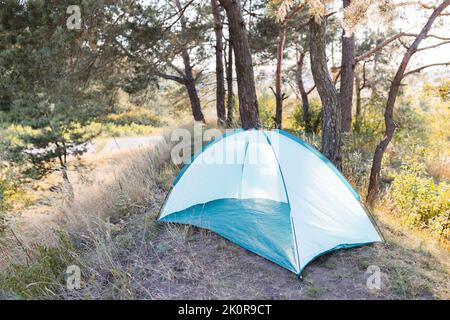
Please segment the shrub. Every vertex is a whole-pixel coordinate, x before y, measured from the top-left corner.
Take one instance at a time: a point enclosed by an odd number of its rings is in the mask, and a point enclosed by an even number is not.
[[[399,173],[395,174],[390,194],[395,203],[394,213],[398,215],[403,223],[407,225],[428,228],[434,233],[447,239],[450,234],[449,222],[450,208],[450,185],[446,182],[437,183],[426,173],[425,163],[412,159],[408,159],[410,160],[402,165]]]
[[[275,100],[274,96],[270,94],[266,93],[262,94],[258,100],[259,112],[260,120],[262,124],[265,128],[271,128],[275,127]]]
[[[107,117],[107,121],[119,126],[135,124],[136,125],[156,126],[160,126],[163,124],[150,110],[142,108],[137,108],[126,112],[116,114],[112,114]]]
[[[312,128],[317,122],[317,127],[315,131],[316,134],[321,130],[322,122],[319,118],[321,109],[321,103],[319,98],[314,97],[309,99],[309,115]],[[302,106],[298,106],[294,111],[290,119],[291,121],[291,125],[293,129],[299,131],[299,130],[304,131],[306,126],[304,119]]]
[[[148,135],[154,133],[154,128],[150,126],[146,125],[140,125],[132,123],[127,125],[118,125],[111,123],[107,123],[102,125],[102,136],[107,137],[122,137],[131,136]]]
[[[33,260],[30,264],[18,264],[11,266],[8,272],[0,274],[0,287],[9,294],[18,298],[31,299],[56,297],[58,293],[65,287],[65,272],[69,266],[75,263],[75,259],[73,255],[74,249],[71,243],[63,233],[58,233],[59,242],[57,246],[53,247],[48,247],[40,245],[35,245],[34,249],[31,253]]]
[[[2,170],[0,167],[0,233],[5,225],[6,220],[5,216],[7,212],[12,211],[18,210],[24,207],[31,205],[34,201],[32,196],[23,188],[22,184],[24,180],[19,174],[13,172],[7,168]]]
[[[7,180],[2,177],[0,177],[0,234],[4,231],[6,224],[6,211],[10,209],[11,205],[10,199],[11,187],[11,183]]]

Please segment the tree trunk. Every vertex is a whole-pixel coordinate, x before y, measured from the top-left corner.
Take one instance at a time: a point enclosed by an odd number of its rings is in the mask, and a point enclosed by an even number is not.
[[[341,129],[341,118],[338,94],[336,90],[327,65],[326,48],[326,19],[324,16],[319,24],[312,19],[310,23],[310,48],[311,70],[316,87],[322,103],[323,114],[322,127],[322,152],[337,168],[341,168],[341,141],[340,137]]]
[[[205,123],[204,115],[203,114],[201,108],[200,100],[197,91],[195,83],[195,79],[192,77],[192,73],[191,72],[191,76],[186,76],[185,85],[187,90],[191,105],[192,113],[195,121],[200,121],[204,123]]]
[[[67,149],[65,143],[63,142],[62,144],[56,143],[57,153],[58,158],[60,165],[60,170],[63,178],[65,195],[67,195],[67,197],[69,201],[73,201],[74,197],[74,194],[73,187],[69,179],[67,172]]]
[[[392,139],[395,131],[395,126],[393,118],[393,113],[396,100],[403,77],[408,64],[411,58],[416,52],[418,47],[424,38],[426,38],[429,31],[432,25],[436,19],[442,12],[446,8],[450,5],[450,0],[446,0],[435,9],[422,29],[404,55],[393,80],[389,92],[384,116],[385,118],[385,133],[384,137],[377,146],[374,155],[369,181],[367,199],[368,205],[372,207],[378,195],[379,187],[379,183],[382,160],[387,147]]]
[[[281,82],[281,73],[283,56],[283,52],[285,43],[285,39],[286,23],[280,23],[279,36],[277,50],[277,59],[275,79],[275,93],[276,105],[275,126],[278,130],[282,128],[282,114],[284,94],[282,93]]]
[[[362,116],[362,101],[361,94],[362,90],[366,87],[367,83],[366,76],[366,62],[364,62],[362,68],[362,84],[360,77],[358,73],[355,73],[355,79],[356,101],[355,125],[354,126],[355,132],[360,133],[361,128]]]
[[[341,69],[340,92],[340,96],[342,131],[347,132],[351,131],[352,115],[352,108],[353,86],[354,82],[355,50],[355,37],[354,33],[348,34],[343,29],[342,34],[342,50]],[[351,0],[343,0],[343,7],[346,8],[351,4]]]
[[[231,34],[229,34],[228,49],[228,60],[226,63],[226,69],[227,91],[227,126],[232,127],[234,120],[234,110],[235,106],[234,104],[233,81],[233,46]]]
[[[355,77],[355,83],[356,105],[355,122],[354,126],[355,132],[360,133],[361,125],[361,92],[362,88],[360,82],[359,76],[357,74]]]
[[[226,11],[227,16],[233,41],[234,54],[238,87],[239,109],[243,129],[260,128],[260,123],[253,68],[251,52],[246,29],[241,10],[241,4],[240,0],[219,0]]]
[[[216,60],[216,102],[217,122],[219,126],[225,126],[226,122],[225,97],[224,71],[223,60],[223,26],[221,17],[219,12],[219,8],[216,0],[211,0],[212,11],[214,20],[214,28],[216,40],[215,48]]]
[[[187,48],[183,46],[181,49],[181,53],[184,66],[184,83],[186,87],[190,101],[193,115],[195,121],[205,122],[204,116],[201,110],[201,106],[200,101],[197,90],[195,84],[195,79],[193,75],[192,66],[190,61],[190,57]],[[176,7],[180,16],[180,21],[181,29],[184,30],[186,29],[186,20],[179,0],[173,0]]]
[[[313,127],[312,129],[315,134],[318,134],[319,132],[319,128],[321,121],[322,123],[323,117],[323,108],[322,108],[317,116],[315,121],[314,122]]]
[[[301,52],[299,58],[297,62],[297,67],[296,71],[297,77],[297,83],[301,98],[302,108],[303,114],[303,118],[305,125],[305,132],[308,133],[312,133],[311,122],[311,117],[309,107],[309,101],[307,93],[304,86],[303,75],[303,69],[305,53]]]

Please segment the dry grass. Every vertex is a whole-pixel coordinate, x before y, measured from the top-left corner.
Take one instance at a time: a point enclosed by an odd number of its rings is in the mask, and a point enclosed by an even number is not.
[[[11,234],[8,247],[0,246],[0,253],[8,252],[9,261],[23,266],[3,276],[8,287],[0,296],[13,298],[104,299],[253,299],[450,299],[448,252],[437,243],[407,230],[395,223],[390,215],[379,208],[376,216],[387,239],[387,244],[380,244],[332,253],[319,258],[307,267],[301,282],[294,274],[208,231],[186,226],[158,223],[156,219],[163,200],[178,169],[169,163],[170,145],[166,140],[157,147],[118,154],[107,159],[91,157],[89,161],[97,167],[76,183],[74,203],[55,202],[52,210],[36,215],[36,221],[27,227],[23,225],[15,227],[17,239]],[[82,269],[82,290],[66,291],[63,275],[68,264],[76,264]],[[380,266],[382,273],[382,290],[370,290],[366,287],[367,269],[370,265]],[[34,242],[59,249],[51,254],[37,252]],[[69,241],[64,243],[52,230],[62,230]],[[55,271],[42,279],[42,271],[49,270],[50,265]]]
[[[427,169],[433,177],[444,180],[450,180],[450,156],[448,155],[440,155],[437,157],[433,158],[426,161],[426,165]]]

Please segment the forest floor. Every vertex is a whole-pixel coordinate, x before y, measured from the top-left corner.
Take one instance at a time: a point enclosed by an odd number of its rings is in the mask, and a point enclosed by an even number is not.
[[[48,298],[127,299],[373,299],[450,299],[450,253],[433,241],[399,225],[382,210],[375,210],[375,217],[386,239],[386,243],[345,250],[339,250],[316,259],[307,266],[301,280],[294,274],[263,258],[244,249],[209,231],[189,226],[159,223],[157,219],[159,210],[177,170],[174,166],[161,164],[157,169],[150,166],[152,177],[145,177],[144,162],[127,166],[135,175],[128,174],[126,180],[120,180],[120,190],[127,190],[124,198],[114,190],[108,190],[108,185],[117,178],[120,162],[130,164],[138,158],[149,159],[148,154],[141,150],[136,153],[115,152],[108,155],[101,152],[96,155],[89,155],[84,175],[77,180],[78,187],[84,189],[84,199],[76,201],[89,202],[88,206],[120,202],[122,216],[110,218],[101,227],[99,222],[75,230],[67,220],[80,220],[76,213],[71,218],[56,213],[51,205],[32,208],[14,219],[16,233],[24,246],[30,248],[36,243],[51,245],[56,243],[55,229],[62,228],[70,232],[75,248],[70,254],[83,269],[82,290],[53,292]],[[369,289],[366,282],[373,273],[374,268],[381,270],[381,288]],[[27,289],[0,292],[5,298],[23,297],[46,298],[45,296],[31,296]],[[156,180],[149,190],[142,189],[142,185],[136,184],[135,176]],[[147,196],[141,203],[124,204],[120,201],[131,202],[133,197],[143,197]],[[88,216],[86,204],[71,207]],[[97,189],[108,194],[107,198],[96,194]],[[133,207],[139,207],[135,214],[130,213]],[[149,148],[147,153],[154,154],[153,148]]]

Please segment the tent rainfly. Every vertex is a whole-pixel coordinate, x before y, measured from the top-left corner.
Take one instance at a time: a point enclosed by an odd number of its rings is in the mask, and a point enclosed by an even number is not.
[[[380,235],[360,202],[360,197],[343,176],[330,161],[313,147],[296,137],[282,130],[245,130],[239,129],[214,140],[201,149],[182,170],[177,177],[161,211],[159,221],[187,224],[211,230],[239,245],[295,273],[300,277],[307,264],[319,256],[338,249],[355,247],[375,242],[383,242]]]

